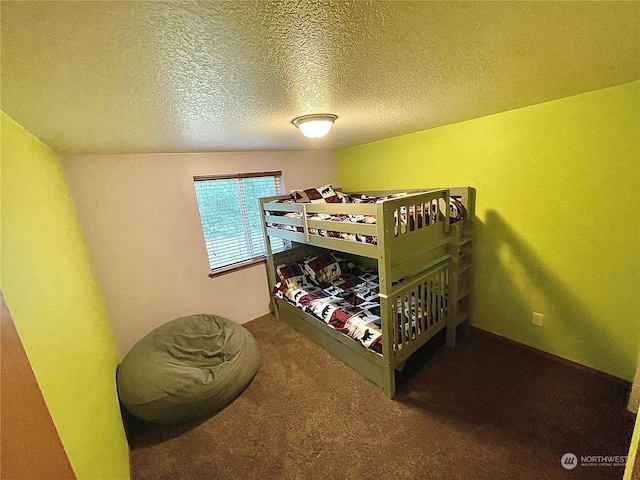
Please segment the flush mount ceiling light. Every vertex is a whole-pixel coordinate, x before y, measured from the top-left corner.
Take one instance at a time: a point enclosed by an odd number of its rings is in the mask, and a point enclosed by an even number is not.
[[[332,128],[333,124],[337,118],[337,116],[332,114],[312,114],[298,117],[292,120],[292,124],[297,127],[304,136],[310,138],[320,138],[326,136]]]

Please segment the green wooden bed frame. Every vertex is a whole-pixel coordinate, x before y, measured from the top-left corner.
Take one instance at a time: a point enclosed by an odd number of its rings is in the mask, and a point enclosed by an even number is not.
[[[447,345],[454,347],[457,327],[468,329],[470,314],[471,273],[476,190],[471,187],[456,187],[436,190],[425,189],[379,203],[344,204],[272,203],[290,196],[260,198],[262,219],[267,247],[267,269],[270,292],[275,287],[277,265],[301,262],[307,256],[321,254],[324,248],[345,255],[355,263],[378,269],[381,322],[383,337],[383,354],[379,355],[284,300],[272,297],[272,310],[274,314],[381,387],[388,398],[395,397],[395,371],[402,368],[409,357],[442,329],[446,328]],[[402,231],[396,223],[401,211],[437,209],[437,205],[445,205],[446,214],[431,216],[432,222],[415,229]],[[308,219],[307,214],[330,213],[376,215],[377,224],[362,224]],[[312,228],[377,236],[377,245],[309,234]],[[449,220],[449,196],[457,197],[466,207],[465,219],[452,224]],[[406,327],[411,321],[397,305],[420,298],[420,308],[414,300],[417,314],[412,335]],[[272,253],[270,238],[289,240],[293,248],[277,253]],[[273,228],[269,224],[289,225],[301,228],[302,232]],[[274,215],[270,212],[299,213],[299,219]],[[377,196],[393,194],[399,191],[359,192]],[[437,298],[442,303],[432,302],[428,298]],[[392,286],[399,279],[406,280]]]

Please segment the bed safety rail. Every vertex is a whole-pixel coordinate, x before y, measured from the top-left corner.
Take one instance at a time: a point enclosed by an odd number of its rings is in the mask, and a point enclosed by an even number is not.
[[[260,199],[266,235],[291,241],[378,259],[381,254],[391,254],[394,258],[394,267],[399,266],[432,249],[434,240],[445,238],[449,230],[449,190],[436,190],[428,192],[417,192],[375,203],[274,203],[286,200],[289,196],[268,197]],[[336,221],[335,218],[348,219],[352,221]],[[421,249],[414,247],[427,242]],[[358,237],[359,241],[353,241],[353,237]]]
[[[394,286],[390,292],[380,294],[381,306],[388,313],[381,316],[383,323],[383,334],[385,339],[392,339],[388,348],[391,358],[391,367],[395,368],[407,360],[407,358],[436,333],[447,325],[447,302],[449,273],[451,262],[451,258],[447,256],[439,262],[415,278],[401,282]]]

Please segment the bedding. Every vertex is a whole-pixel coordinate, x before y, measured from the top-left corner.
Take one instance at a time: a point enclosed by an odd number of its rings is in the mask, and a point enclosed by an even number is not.
[[[378,354],[382,354],[382,332],[381,328],[378,278],[374,271],[354,266],[351,270],[331,280],[316,285],[296,286],[290,286],[280,281],[276,284],[273,292],[276,297],[285,300],[333,328],[345,334]]]
[[[280,265],[276,267],[276,273],[281,282],[288,288],[297,287],[301,288],[311,285],[311,280],[305,269],[300,264],[294,264],[290,265]]]
[[[366,348],[382,355],[382,334],[380,314],[379,285],[377,273],[373,270],[358,266],[339,258],[332,254],[327,254],[335,260],[331,268],[336,265],[342,274],[324,277],[320,283],[310,282],[294,284],[287,282],[285,278],[278,276],[273,295],[288,302],[338,331],[357,341]],[[403,300],[398,299],[396,307],[397,317],[397,336],[402,335],[401,317],[403,312],[405,319],[405,335],[414,338],[416,333],[416,318],[422,318],[421,292],[420,287],[417,291],[417,297],[405,295]],[[286,272],[298,268],[302,270],[306,267],[299,265],[285,265],[277,267],[277,271]],[[437,317],[445,314],[444,305],[437,305],[434,311]],[[308,262],[312,263],[320,257],[312,257],[304,261],[305,266]],[[324,257],[319,264],[324,265],[329,259]]]
[[[337,279],[341,274],[342,270],[338,260],[334,255],[329,253],[309,258],[304,261],[304,268],[314,284],[319,285]]]
[[[323,186],[301,190],[291,190],[291,196],[295,203],[347,203],[346,195],[341,192],[338,192],[334,190],[331,184],[328,184]]]

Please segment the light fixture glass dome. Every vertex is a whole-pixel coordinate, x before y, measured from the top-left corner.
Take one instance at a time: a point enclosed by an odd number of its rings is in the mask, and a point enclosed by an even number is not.
[[[300,131],[305,136],[309,138],[320,138],[326,136],[331,129],[337,117],[336,115],[328,114],[313,114],[311,115],[307,115],[295,118],[292,122]]]

